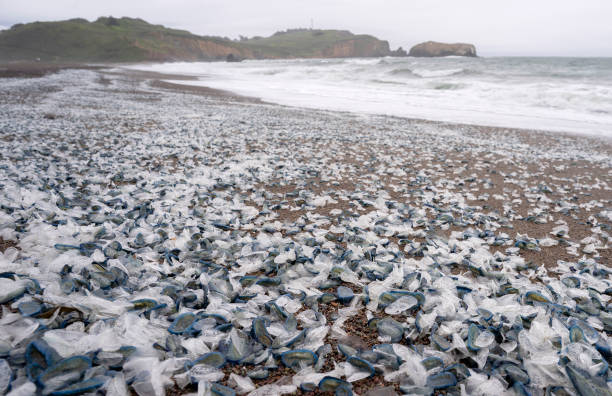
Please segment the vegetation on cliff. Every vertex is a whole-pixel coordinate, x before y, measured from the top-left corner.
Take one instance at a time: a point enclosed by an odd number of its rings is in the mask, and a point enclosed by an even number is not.
[[[258,37],[236,41],[221,37],[199,36],[183,30],[170,29],[160,25],[152,25],[140,19],[102,17],[93,22],[81,19],[53,22],[38,22],[14,25],[10,30],[0,31],[0,61],[35,60],[50,62],[123,62],[180,60],[187,61],[225,59],[331,57],[406,55],[403,51],[390,51],[388,42],[368,35],[355,35],[347,31],[298,29],[279,32],[267,38]]]
[[[187,60],[211,59],[225,56],[230,53],[241,56],[250,56],[238,44],[226,39],[214,37],[203,37],[194,35],[186,31],[166,28],[160,25],[152,25],[140,19],[103,17],[91,23],[82,18],[56,22],[38,22],[14,25],[11,29],[0,32],[0,61],[21,60],[64,61],[119,62],[180,59]]]
[[[269,37],[259,37],[243,40],[239,43],[251,50],[256,58],[298,58],[321,57],[344,57],[351,56],[362,57],[388,56],[396,54],[389,47],[389,43],[370,35],[356,35],[348,31],[342,30],[291,29],[286,31],[280,31]]]

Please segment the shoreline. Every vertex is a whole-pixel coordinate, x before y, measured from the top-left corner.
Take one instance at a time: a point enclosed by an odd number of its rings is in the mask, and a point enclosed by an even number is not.
[[[32,62],[17,62],[1,63],[0,61],[0,81],[4,78],[39,78],[51,74],[57,73],[63,70],[101,70],[112,66],[108,65],[77,63],[68,63],[64,62],[58,63]]]
[[[456,337],[469,346],[474,337],[468,334],[480,323],[502,329],[487,347],[491,355],[503,355],[531,377],[530,387],[537,391],[550,384],[539,382],[537,357],[560,359],[553,342],[540,345],[539,357],[523,354],[523,346],[509,348],[503,343],[535,337],[528,327],[558,333],[550,323],[563,316],[552,316],[549,301],[579,317],[604,309],[609,300],[612,243],[612,142],[560,134],[304,109],[242,99],[224,91],[160,84],[159,74],[115,73],[106,70],[69,70],[55,77],[36,80],[0,80],[0,247],[11,248],[1,270],[38,280],[48,312],[57,314],[57,324],[70,320],[71,355],[86,355],[102,349],[111,352],[128,345],[144,353],[129,360],[130,369],[145,367],[139,377],[141,390],[164,386],[170,395],[197,392],[188,374],[163,367],[182,366],[238,337],[248,340],[253,355],[265,352],[271,334],[254,336],[255,318],[265,317],[275,340],[317,352],[318,369],[306,380],[284,360],[269,356],[275,363],[265,378],[247,378],[254,366],[233,362],[214,371],[216,382],[236,389],[236,374],[261,393],[278,394],[283,390],[294,395],[308,394],[297,386],[312,381],[316,385],[323,375],[348,378],[356,372],[338,348],[347,345],[358,353],[393,343],[395,349],[378,349],[416,361],[442,355],[444,366],[467,363],[475,374],[503,390],[505,384],[474,362],[483,356],[465,346],[451,349],[435,346]],[[358,396],[385,386],[398,392],[426,386],[430,374],[418,364],[419,379],[403,365],[376,362],[377,369],[351,384]],[[180,312],[219,316],[203,316],[201,334],[175,331]],[[380,301],[385,291],[411,291],[412,309],[387,310],[395,302]],[[571,386],[560,364],[551,363],[552,383]],[[600,337],[608,337],[612,330],[597,315],[588,316]],[[23,319],[17,308],[22,300],[9,300],[1,309]],[[478,392],[476,387],[465,378],[456,378],[469,394]],[[60,337],[47,337],[52,348],[68,348]],[[149,298],[153,310],[138,310],[134,302]],[[63,280],[75,279],[80,288],[64,289]],[[506,330],[519,325],[524,333],[518,338]],[[579,297],[595,295],[604,308]],[[50,321],[43,331],[65,331]],[[350,302],[340,301],[340,287],[351,296]],[[15,348],[26,349],[21,340],[15,340]]]
[[[111,75],[121,73],[140,80],[151,80],[151,84],[156,87],[186,93],[204,95],[242,102],[249,102],[307,110],[375,117],[385,117],[431,124],[444,128],[481,128],[492,133],[498,132],[505,133],[512,132],[524,135],[537,134],[555,136],[559,135],[572,138],[603,140],[608,143],[612,142],[612,133],[607,135],[592,133],[582,133],[566,131],[497,126],[443,121],[414,117],[408,117],[384,114],[334,110],[322,108],[312,108],[288,105],[265,101],[258,97],[246,96],[227,90],[213,88],[203,85],[191,85],[187,83],[172,83],[165,80],[199,81],[198,77],[182,74],[171,74],[135,69],[134,67],[141,63],[129,64],[132,68],[126,68],[121,64],[46,63],[28,62],[0,63],[0,79],[5,78],[38,78],[65,70],[92,70]]]
[[[494,141],[498,139],[506,140],[510,139],[520,145],[561,153],[574,145],[588,147],[598,151],[601,156],[597,161],[604,163],[607,161],[608,167],[612,166],[612,140],[602,136],[590,136],[561,132],[519,129],[515,128],[492,127],[470,124],[451,123],[421,119],[382,115],[365,115],[366,122],[382,121],[403,124],[407,128],[416,128],[433,129],[441,134],[440,138],[443,139],[447,130],[473,139]],[[168,78],[187,81],[197,78],[185,75],[172,75],[127,69],[109,70],[105,67],[101,69],[89,69],[78,66],[75,70],[89,70],[98,74],[100,83],[106,87],[112,83],[103,81],[105,77],[124,79],[132,84],[140,84],[154,91],[199,96],[231,104],[231,103],[261,106],[272,109],[278,108],[284,111],[302,113],[308,117],[326,116],[343,117],[357,121],[363,119],[364,115],[359,113],[312,109],[288,106],[265,102],[257,98],[243,96],[227,91],[207,87],[168,83],[163,79]],[[612,187],[612,175],[601,169],[590,169],[586,166],[582,172],[589,172],[604,177]],[[539,160],[532,159],[525,163],[530,170],[538,170],[535,166]],[[552,157],[546,160],[548,163],[562,164],[563,160]],[[505,165],[500,171],[510,174],[514,169]],[[504,188],[494,188],[490,193],[496,194],[503,193]],[[574,163],[587,163],[588,157],[576,159]],[[55,118],[54,114],[45,114],[45,117]],[[134,93],[145,93],[135,89]],[[612,199],[608,199],[608,204],[612,204]],[[114,65],[107,68],[115,68]]]
[[[564,112],[548,113],[546,109],[540,109],[536,103],[533,112],[524,106],[513,112],[502,106],[498,113],[493,107],[491,116],[486,116],[487,111],[477,108],[470,110],[470,100],[464,109],[445,106],[440,107],[433,105],[432,109],[422,111],[418,109],[419,105],[407,103],[415,100],[410,95],[407,99],[406,109],[396,106],[388,111],[381,100],[382,106],[370,106],[357,103],[353,105],[345,101],[337,101],[345,92],[332,90],[330,94],[331,102],[325,100],[326,106],[321,106],[314,95],[308,94],[303,98],[300,94],[296,97],[289,92],[282,91],[267,93],[264,88],[257,90],[251,89],[262,84],[250,84],[246,75],[247,82],[242,90],[236,85],[237,90],[252,96],[262,95],[265,100],[280,105],[324,111],[335,111],[374,116],[384,116],[431,121],[454,125],[476,125],[490,128],[505,129],[513,129],[531,132],[548,132],[593,137],[612,138],[612,125],[608,126],[606,119],[588,118],[585,112],[575,116],[569,116]],[[455,85],[478,86],[480,81],[462,80],[441,80],[435,79],[430,82],[425,78],[422,84]],[[147,64],[142,67],[161,70],[174,70],[179,77],[182,72],[198,71],[187,67],[172,68],[156,67]],[[197,78],[198,83],[178,82],[183,85],[207,86],[206,79]],[[449,90],[450,97],[460,100],[462,95],[472,95],[469,90],[465,93],[454,93]],[[261,65],[264,75],[269,67],[270,73],[275,74],[274,65]],[[422,94],[428,97],[438,91],[426,89]],[[593,113],[609,113],[595,107]],[[259,70],[259,66],[247,66],[248,70]],[[222,84],[217,88],[226,89],[223,85],[232,87],[231,84]],[[410,85],[409,92],[420,88]],[[324,80],[315,80],[315,83],[324,83]],[[453,67],[470,67],[459,64]],[[422,109],[428,109],[428,104],[424,104]],[[574,110],[567,108],[568,114]],[[566,98],[559,97],[560,102]],[[138,64],[129,67],[137,68]],[[390,98],[398,98],[391,94]],[[430,77],[425,73],[423,77]],[[394,101],[387,104],[393,105]],[[213,68],[212,74],[217,68]]]
[[[598,150],[604,161],[607,157],[608,167],[612,166],[612,139],[602,136],[589,136],[567,132],[560,132],[484,126],[475,124],[450,123],[446,122],[406,117],[382,115],[373,115],[358,113],[296,107],[266,102],[258,98],[239,95],[232,92],[196,85],[188,85],[169,83],[163,80],[167,78],[186,81],[196,80],[196,77],[185,75],[174,75],[129,69],[107,70],[116,67],[115,65],[99,68],[90,69],[78,66],[73,70],[89,70],[100,75],[99,82],[106,87],[110,83],[103,81],[106,77],[124,79],[132,84],[137,83],[155,91],[199,96],[231,104],[261,105],[272,109],[277,108],[292,112],[302,113],[310,117],[316,117],[320,115],[329,115],[333,117],[345,117],[349,119],[361,120],[364,116],[367,121],[376,123],[378,120],[404,124],[406,128],[418,128],[433,129],[440,132],[442,140],[446,130],[461,134],[474,139],[486,139],[492,142],[499,138],[510,139],[521,145],[526,145],[535,149],[544,147],[552,151],[559,150],[563,152],[565,148],[574,145],[589,147]],[[600,169],[585,169],[597,175],[604,176],[612,187],[612,175]],[[499,170],[508,173],[513,171],[512,167],[506,166]],[[502,193],[504,188],[496,188],[489,193]],[[533,161],[527,163],[529,169],[536,170]],[[558,159],[548,159],[547,162],[562,162]],[[65,70],[73,69],[72,66],[67,66]],[[54,118],[54,114],[44,116]],[[612,199],[608,199],[608,204],[612,204]],[[584,162],[583,158],[577,161]]]
[[[457,128],[458,127],[473,127],[484,128],[493,132],[502,132],[506,133],[512,131],[517,133],[526,134],[561,135],[568,137],[596,139],[612,142],[612,132],[608,135],[593,133],[583,133],[567,131],[544,129],[534,129],[515,127],[509,127],[436,120],[423,118],[393,115],[387,114],[352,111],[337,110],[322,108],[312,108],[265,101],[261,98],[243,95],[227,90],[212,88],[205,85],[192,85],[187,82],[192,81],[200,81],[198,77],[182,74],[171,74],[156,72],[139,70],[134,68],[126,69],[119,66],[120,69],[128,73],[135,72],[143,78],[148,78],[155,79],[157,84],[165,85],[167,88],[179,90],[190,91],[196,93],[200,90],[202,94],[220,95],[225,97],[244,98],[259,103],[298,109],[365,116],[376,117],[385,117],[436,124],[441,127]],[[186,81],[183,83],[172,83],[164,80],[177,80]]]

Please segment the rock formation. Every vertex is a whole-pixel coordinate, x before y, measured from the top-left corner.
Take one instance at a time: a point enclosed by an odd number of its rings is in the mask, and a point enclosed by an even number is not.
[[[362,37],[360,38],[352,39],[338,42],[322,50],[317,56],[327,58],[361,57],[379,57],[392,55],[388,43],[389,42],[376,39],[372,37]]]
[[[477,57],[475,46],[471,44],[461,43],[450,44],[431,41],[427,42],[421,43],[414,46],[410,49],[409,56],[420,57],[432,57],[455,56]]]

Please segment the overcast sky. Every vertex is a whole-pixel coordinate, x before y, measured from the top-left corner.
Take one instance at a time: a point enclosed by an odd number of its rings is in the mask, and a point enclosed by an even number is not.
[[[269,35],[278,30],[297,27],[309,27],[312,19],[316,28],[348,29],[356,33],[368,33],[390,41],[392,47],[402,46],[407,49],[419,42],[430,40],[450,42],[467,42],[475,44],[480,54],[485,56],[510,55],[612,56],[612,0],[200,0],[0,0],[0,26],[9,27],[15,23],[56,20],[81,17],[91,20],[103,15],[139,17],[149,22],[187,30],[198,34],[226,36],[236,38],[240,35]]]

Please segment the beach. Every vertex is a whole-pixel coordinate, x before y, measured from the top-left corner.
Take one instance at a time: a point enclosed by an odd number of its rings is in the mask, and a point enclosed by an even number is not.
[[[321,331],[278,349],[278,354],[294,349],[318,351],[324,345],[332,346],[328,354],[317,353],[322,366],[313,371],[298,371],[287,364],[269,365],[269,377],[240,382],[257,364],[228,364],[203,376],[245,394],[313,394],[299,388],[300,383],[320,382],[322,372],[346,379],[357,374],[338,350],[339,344],[363,351],[394,340],[371,319],[388,317],[404,326],[405,337],[395,343],[412,348],[406,355],[442,357],[446,367],[472,355],[474,375],[460,383],[474,394],[501,385],[512,391],[514,385],[479,376],[489,364],[480,346],[452,354],[434,346],[434,330],[451,340],[454,333],[467,342],[469,323],[483,324],[478,308],[491,312],[499,328],[514,323],[519,312],[546,327],[551,315],[550,302],[576,310],[583,303],[609,311],[612,208],[612,138],[608,137],[484,126],[284,106],[222,90],[188,84],[192,78],[119,68],[89,70],[68,68],[55,73],[34,72],[34,79],[15,72],[0,80],[0,249],[0,271],[36,280],[44,290],[25,299],[45,304],[42,312],[70,306],[83,315],[69,320],[75,344],[64,352],[77,355],[129,345],[142,351],[121,370],[126,378],[152,365],[138,392],[165,389],[171,394],[197,393],[197,386],[179,368],[199,355],[218,349],[222,339],[233,331],[250,335],[253,318],[265,316],[274,339],[315,327]],[[374,362],[371,375],[351,381],[353,393],[364,395],[380,386],[396,391],[434,385],[415,379],[406,364],[393,368]],[[530,376],[535,395],[557,382],[570,386],[562,367],[549,362],[553,376],[538,376],[537,357],[509,344],[502,334],[487,346],[492,354],[505,350]],[[201,323],[202,336],[177,333],[182,353],[167,347],[168,327],[184,312],[218,313],[235,329],[216,333]],[[383,306],[381,292],[401,289],[423,294],[425,302],[385,315],[397,296]],[[581,315],[567,315],[589,324],[604,341],[611,336],[608,322],[584,308]],[[21,319],[16,300],[5,299],[0,325],[8,328],[19,320],[34,323],[36,315]],[[126,283],[104,287],[92,272],[107,272],[114,266],[126,274]],[[129,303],[147,297],[167,306],[137,317]],[[288,330],[269,308],[276,301],[297,323]],[[102,249],[117,240],[138,264]],[[168,284],[190,293],[183,303],[161,292]],[[67,293],[58,285],[69,277],[90,283]],[[19,349],[32,334],[1,339]],[[467,286],[475,296],[463,302],[454,287]],[[337,295],[340,285],[350,289],[355,297],[345,302]],[[60,247],[96,242],[90,252]],[[51,346],[66,328],[47,323],[59,335],[45,338]],[[574,293],[567,292],[569,276],[582,280]],[[539,353],[552,357],[560,351],[547,345]],[[512,285],[517,294],[503,296],[501,285]],[[546,302],[529,300],[536,291]],[[456,324],[445,329],[443,318]],[[429,314],[424,326],[414,324]],[[85,339],[74,334],[101,336]]]
[[[268,102],[295,107],[417,119],[424,119],[452,123],[547,131],[564,131],[576,134],[607,136],[612,128],[612,115],[609,110],[612,106],[612,61],[608,58],[486,57],[451,57],[437,58],[393,57],[375,58],[249,60],[234,63],[212,62],[171,62],[134,65],[135,69],[161,73],[167,76],[166,81],[184,85],[186,76],[190,76],[189,84],[231,91],[245,96],[258,97]],[[179,75],[179,79],[172,81],[172,75]]]

